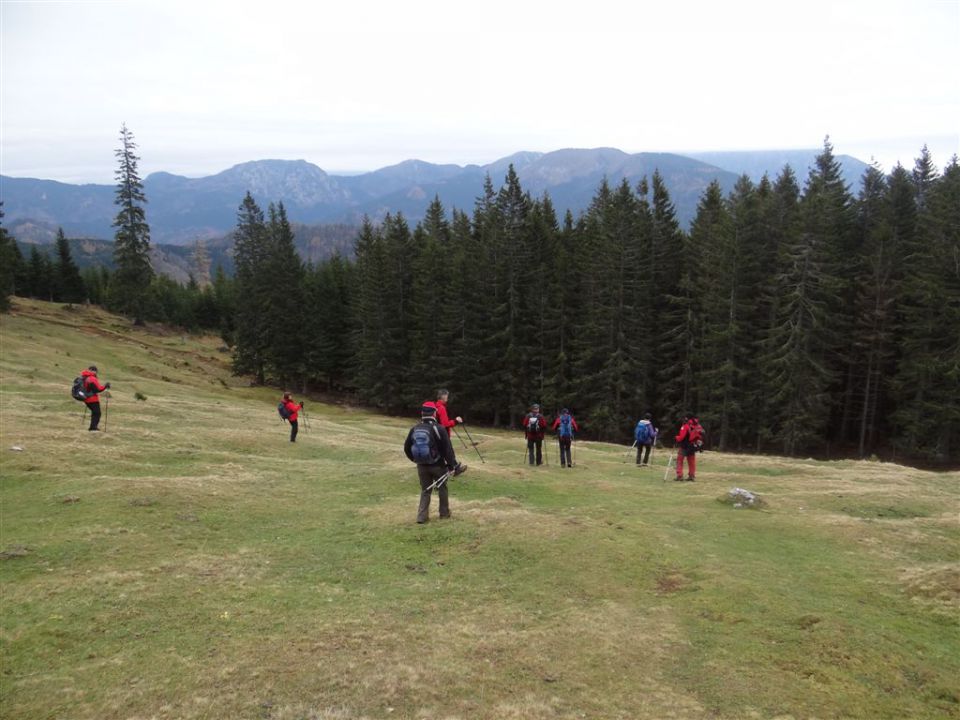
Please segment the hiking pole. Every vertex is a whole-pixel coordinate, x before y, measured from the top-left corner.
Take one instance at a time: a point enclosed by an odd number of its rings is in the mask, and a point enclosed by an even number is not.
[[[303,415],[303,422],[304,420],[303,426],[305,431],[308,431],[309,427],[308,419],[306,411],[301,407],[300,411]]]
[[[465,450],[469,449],[466,444],[456,427],[455,424],[452,428],[454,432],[462,444]]]
[[[85,419],[87,411],[87,406],[85,402],[84,404],[81,419],[81,426],[85,423]]]
[[[472,438],[465,424],[466,423],[461,423],[463,426],[468,438],[470,439],[471,444],[474,448],[478,455],[482,463],[485,463],[485,461],[477,446],[478,445]]]
[[[109,403],[110,395],[106,395],[106,400],[104,416],[104,425],[103,432],[106,433],[107,429],[109,409]]]
[[[668,457],[668,462],[665,471],[663,481],[665,483],[667,479],[667,475],[669,474],[669,471],[674,460],[672,453]]]
[[[633,444],[630,447],[624,454],[622,460],[622,462],[626,463],[626,459],[630,453],[636,446],[638,441],[636,439]]]

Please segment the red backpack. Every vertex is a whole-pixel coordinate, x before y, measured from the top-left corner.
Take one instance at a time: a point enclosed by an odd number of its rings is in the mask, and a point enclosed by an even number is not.
[[[697,418],[690,418],[688,422],[688,434],[687,439],[694,448],[699,449],[703,447],[705,433]]]

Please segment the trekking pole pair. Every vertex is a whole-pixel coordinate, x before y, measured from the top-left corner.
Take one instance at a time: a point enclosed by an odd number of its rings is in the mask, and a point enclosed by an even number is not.
[[[466,434],[470,441],[470,442],[482,463],[486,463],[477,446],[477,444],[472,438],[465,424],[466,423],[461,423]],[[453,427],[454,431],[457,435],[466,450],[467,446],[462,437],[457,430],[456,424]]]
[[[424,490],[428,491],[435,489],[439,489],[443,484],[445,484],[454,471],[448,471],[440,477],[434,480],[435,481]]]

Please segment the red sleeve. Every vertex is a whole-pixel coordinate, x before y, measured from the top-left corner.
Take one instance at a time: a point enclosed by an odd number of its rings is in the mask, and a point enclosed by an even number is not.
[[[575,431],[579,433],[579,427],[575,419],[571,417],[572,426]]]
[[[96,376],[90,376],[89,379],[98,393],[106,390],[105,386],[100,384]]]
[[[445,428],[451,428],[457,424],[449,419],[445,403],[437,402],[436,404],[439,424]]]
[[[682,442],[685,438],[689,430],[688,425],[684,424],[681,428],[678,435],[674,438],[678,442]]]
[[[560,417],[557,417],[553,424],[551,428],[551,430],[556,430],[559,425],[560,421]]]

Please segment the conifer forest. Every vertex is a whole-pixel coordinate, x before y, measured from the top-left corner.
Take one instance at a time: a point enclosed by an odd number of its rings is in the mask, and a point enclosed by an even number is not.
[[[744,175],[726,197],[716,181],[704,192],[689,231],[680,227],[667,189],[658,173],[636,185],[601,183],[587,212],[559,217],[548,195],[532,197],[511,167],[499,188],[489,176],[472,209],[445,208],[438,197],[415,227],[398,214],[362,224],[353,255],[305,265],[298,256],[282,202],[261,209],[249,194],[239,204],[234,253],[235,277],[218,272],[210,286],[181,286],[159,275],[140,285],[143,299],[130,301],[131,284],[105,270],[87,271],[81,281],[87,298],[150,319],[219,331],[233,352],[235,371],[286,388],[348,395],[369,407],[410,415],[441,386],[451,390],[450,408],[471,423],[513,427],[535,401],[551,415],[568,406],[584,429],[583,437],[630,443],[635,422],[646,411],[671,439],[683,411],[698,414],[712,450],[826,457],[869,457],[951,465],[960,460],[960,168],[956,156],[941,172],[924,147],[912,168],[868,169],[855,189],[845,184],[828,140],[806,178],[788,168],[755,184]],[[58,262],[33,257],[26,262],[4,231],[6,294],[75,301],[79,279],[62,242]]]

